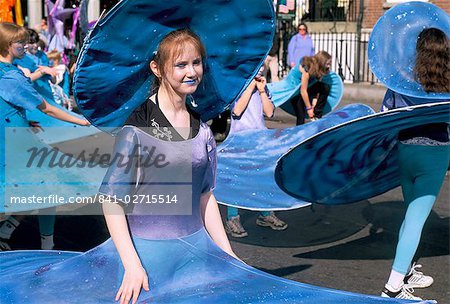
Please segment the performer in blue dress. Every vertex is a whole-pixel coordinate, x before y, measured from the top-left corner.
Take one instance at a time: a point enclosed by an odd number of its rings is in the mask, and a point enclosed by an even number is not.
[[[33,111],[37,108],[44,113],[52,117],[80,125],[90,125],[87,120],[72,116],[49,104],[33,87],[30,80],[24,75],[22,71],[12,64],[14,60],[22,58],[25,54],[25,46],[28,42],[28,34],[26,29],[11,23],[0,23],[0,100],[2,104],[2,118],[1,122],[2,130],[0,136],[1,140],[2,154],[5,155],[5,132],[6,128],[15,127],[31,127],[29,122],[25,116],[25,110]],[[50,215],[43,215],[38,218],[40,218],[41,244],[43,249],[53,249],[53,244],[54,216]],[[0,250],[6,250],[10,249],[7,242],[16,228],[20,223],[22,216],[9,216],[0,228]],[[1,169],[5,171],[5,159],[2,155],[1,163]],[[4,179],[5,175],[2,171],[2,189],[5,184]],[[39,124],[32,124],[31,126],[40,129]],[[4,212],[4,208],[0,209]]]

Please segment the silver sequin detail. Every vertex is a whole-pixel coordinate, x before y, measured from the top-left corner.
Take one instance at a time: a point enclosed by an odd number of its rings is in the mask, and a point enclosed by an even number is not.
[[[448,142],[442,142],[434,140],[429,138],[423,137],[417,137],[409,139],[400,142],[403,144],[412,145],[432,146],[448,146],[450,145],[450,141]]]

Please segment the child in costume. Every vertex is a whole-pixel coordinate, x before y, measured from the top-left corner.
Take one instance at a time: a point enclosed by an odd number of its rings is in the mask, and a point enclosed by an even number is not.
[[[441,188],[450,160],[449,123],[433,123],[402,130],[398,135],[399,144],[398,157],[400,168],[402,192],[407,209],[400,231],[395,257],[390,276],[381,296],[409,299],[421,299],[413,294],[413,288],[424,288],[430,286],[433,282],[432,278],[416,270],[422,265],[411,264],[419,244],[423,227],[430,213]],[[417,41],[414,74],[425,92],[450,93],[450,43],[449,38],[443,31],[436,28],[427,28],[420,33]],[[426,102],[426,98],[422,101],[418,98],[411,97],[388,90],[383,102],[383,110],[389,110],[413,105]]]
[[[47,55],[38,47],[39,37],[38,33],[34,30],[28,28],[29,40],[27,43],[27,51],[24,57],[14,59],[13,63],[21,69],[24,73],[32,82],[37,92],[47,100],[45,101],[55,104],[55,100],[49,83],[50,81],[54,83],[56,78],[57,73],[54,68],[49,67],[49,61]]]
[[[261,68],[257,76],[250,83],[250,84],[235,103],[231,115],[232,119],[231,123],[230,134],[246,130],[255,129],[266,129],[264,122],[264,115],[268,117],[272,117],[274,113],[274,106],[270,98],[270,93],[266,85],[266,80],[262,73],[264,68]],[[227,220],[225,224],[226,231],[234,237],[246,237],[248,234],[242,225],[240,219],[238,212],[238,208],[229,206],[227,208]],[[263,211],[257,219],[255,224],[265,227],[269,227],[275,230],[285,230],[288,226],[285,222],[279,219],[273,212]]]
[[[25,117],[25,110],[33,110],[37,108],[44,113],[58,119],[85,126],[89,125],[88,121],[72,116],[49,104],[33,87],[30,81],[19,68],[12,64],[14,60],[22,58],[25,54],[25,46],[28,41],[28,33],[26,29],[11,23],[0,23],[0,99],[2,103],[2,139],[1,144],[5,145],[5,127],[29,127],[30,124]],[[54,216],[50,215],[40,215],[40,221],[41,241],[42,249],[53,249],[53,238]],[[21,217],[9,216],[0,228],[0,245],[2,250],[10,250],[9,246],[7,242],[15,229],[19,225]],[[36,123],[30,125],[39,129],[41,127]],[[6,167],[3,164],[2,171]]]
[[[55,100],[58,104],[62,105],[69,110],[72,110],[72,101],[70,97],[69,98],[70,93],[69,86],[70,85],[69,74],[68,68],[61,62],[61,55],[58,51],[54,50],[48,53],[47,56],[51,63],[51,67],[55,69],[57,73],[55,83],[50,82],[50,84],[53,94]]]

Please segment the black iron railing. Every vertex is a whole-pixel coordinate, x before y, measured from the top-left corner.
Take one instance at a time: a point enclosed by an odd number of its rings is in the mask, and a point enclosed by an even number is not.
[[[359,36],[356,32],[338,33],[333,33],[327,32],[325,33],[311,33],[316,52],[323,50],[331,54],[333,58],[332,63],[332,69],[341,76],[344,81],[353,83],[360,82],[368,82],[372,84],[379,82],[369,68],[367,56],[368,41],[370,33],[361,33]],[[290,39],[294,34],[288,35],[280,35],[281,43],[279,58],[280,60],[280,72],[281,76],[285,75],[288,71],[288,66],[286,62],[288,44]]]

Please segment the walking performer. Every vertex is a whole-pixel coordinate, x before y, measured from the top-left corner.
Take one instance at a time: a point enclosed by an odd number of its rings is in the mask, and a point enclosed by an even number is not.
[[[274,11],[270,1],[160,1],[134,0],[121,2],[95,26],[83,48],[75,77],[75,92],[81,110],[93,123],[117,133],[115,152],[118,156],[109,169],[99,191],[103,194],[105,215],[112,239],[85,253],[24,251],[0,255],[0,276],[2,301],[7,303],[28,302],[72,302],[78,299],[85,303],[121,302],[186,303],[278,303],[282,302],[327,303],[404,303],[400,300],[385,299],[316,287],[278,278],[255,269],[237,259],[228,242],[213,193],[216,162],[215,142],[207,126],[198,117],[214,117],[236,98],[255,76],[270,47],[274,26]],[[120,46],[127,46],[122,53],[110,53]],[[155,79],[154,93],[150,93],[150,83]],[[143,199],[143,205],[134,198]],[[246,16],[235,14],[244,11]]]
[[[418,265],[411,265],[419,243],[423,227],[442,185],[450,160],[450,145],[448,132],[450,103],[450,48],[449,44],[450,30],[450,19],[448,14],[433,4],[418,2],[411,2],[394,6],[380,18],[374,28],[369,41],[369,61],[372,71],[388,88],[382,107],[387,111],[351,121],[311,137],[281,158],[276,168],[276,180],[282,189],[298,198],[324,204],[338,204],[355,202],[375,196],[401,185],[406,208],[406,213],[400,230],[396,253],[391,273],[382,295],[388,297],[419,300],[413,293],[413,288],[425,288],[433,283],[433,278],[417,271]],[[293,167],[299,159],[306,165]],[[318,170],[320,174],[311,174],[312,167]]]
[[[94,190],[97,184],[90,187],[80,182],[85,180],[86,170],[73,168],[67,169],[63,172],[52,167],[50,157],[29,162],[33,159],[30,151],[50,151],[52,148],[41,143],[31,131],[29,122],[25,116],[25,111],[36,111],[36,108],[51,117],[79,125],[89,125],[88,121],[68,114],[49,104],[33,87],[30,80],[23,74],[21,70],[12,64],[13,60],[24,56],[25,46],[28,40],[28,33],[26,29],[12,23],[0,23],[0,99],[2,112],[0,139],[1,157],[0,161],[1,175],[0,194],[2,199],[0,210],[2,215],[51,207],[56,206],[49,203],[21,202],[21,198],[33,196],[42,198],[51,195],[70,195],[74,196],[83,195],[89,196],[95,194]],[[51,249],[53,245],[53,232],[54,218],[52,209],[45,209],[40,217],[40,226],[43,249]],[[1,251],[10,249],[7,242],[14,230],[19,224],[19,218],[10,215],[0,228],[0,241]],[[54,150],[51,155],[58,159],[64,155]],[[91,181],[96,181],[100,177],[90,174]],[[40,128],[39,124],[31,124],[36,128]],[[66,161],[70,161],[70,157],[66,156]],[[70,186],[74,182],[80,185]],[[16,198],[20,199],[16,202]]]

